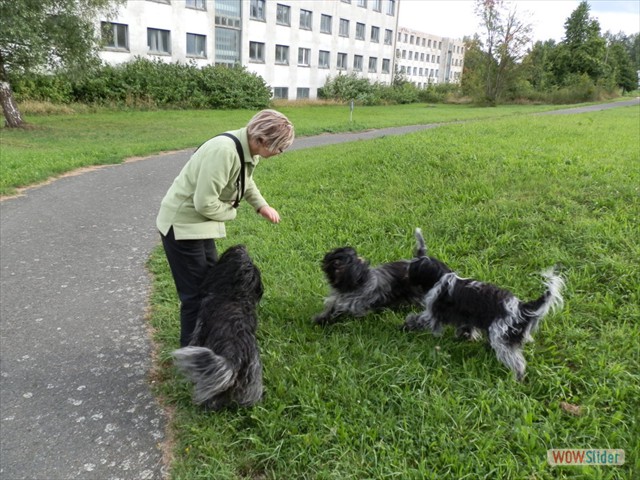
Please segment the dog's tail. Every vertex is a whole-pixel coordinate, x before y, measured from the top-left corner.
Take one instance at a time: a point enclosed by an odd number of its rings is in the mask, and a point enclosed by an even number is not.
[[[172,354],[175,360],[176,367],[190,380],[195,384],[193,399],[194,403],[201,404],[215,396],[225,391],[231,387],[236,377],[236,373],[231,362],[225,358],[216,354],[211,350],[205,347],[189,346],[174,351]]]
[[[536,331],[540,322],[549,312],[562,308],[564,301],[561,293],[565,286],[565,281],[560,275],[556,273],[554,267],[542,272],[547,289],[544,294],[535,300],[522,304],[522,314],[530,320],[525,327],[524,336],[525,341],[530,341],[532,333]]]
[[[414,233],[416,240],[416,246],[415,257],[418,258],[427,257],[427,250],[425,242],[420,228],[416,228]]]

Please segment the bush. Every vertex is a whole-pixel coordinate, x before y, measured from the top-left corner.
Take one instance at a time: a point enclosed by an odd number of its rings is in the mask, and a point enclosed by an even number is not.
[[[319,98],[335,100],[345,102],[353,100],[360,104],[372,105],[379,101],[379,97],[377,93],[378,88],[376,84],[372,84],[368,79],[359,77],[354,73],[349,74],[339,74],[334,78],[328,77],[323,88],[318,90],[318,94]]]
[[[47,101],[54,103],[70,103],[75,102],[87,104],[113,105],[122,107],[175,108],[200,109],[204,108],[227,109],[260,109],[269,106],[272,92],[260,76],[249,72],[243,67],[207,66],[201,69],[194,64],[165,63],[160,61],[152,61],[138,57],[132,61],[115,66],[103,65],[80,79],[72,79],[64,74],[15,76],[11,81],[17,100],[21,102],[30,100]]]

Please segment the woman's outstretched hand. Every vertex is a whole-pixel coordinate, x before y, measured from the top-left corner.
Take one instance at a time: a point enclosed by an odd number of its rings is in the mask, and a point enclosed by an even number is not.
[[[260,208],[260,209],[258,213],[263,217],[265,218],[273,223],[279,223],[280,221],[280,217],[278,212],[273,208],[267,205]]]

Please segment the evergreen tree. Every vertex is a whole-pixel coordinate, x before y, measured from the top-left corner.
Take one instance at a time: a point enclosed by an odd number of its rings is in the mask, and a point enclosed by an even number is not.
[[[603,78],[608,73],[605,62],[606,48],[605,39],[601,36],[599,22],[589,16],[590,8],[589,4],[583,0],[567,19],[564,25],[565,29],[565,35],[559,46],[558,56],[554,65],[556,77],[560,83],[566,83],[577,76],[584,74],[588,75],[594,83]]]

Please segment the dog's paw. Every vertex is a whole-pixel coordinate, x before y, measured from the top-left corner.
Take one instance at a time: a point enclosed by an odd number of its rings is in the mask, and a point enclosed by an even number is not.
[[[420,315],[416,314],[409,314],[406,318],[404,324],[400,328],[404,331],[410,331],[421,330],[425,328],[420,321]]]
[[[312,318],[312,322],[315,326],[316,325],[324,326],[329,324],[332,323],[330,317],[320,314],[321,315],[317,315]]]

